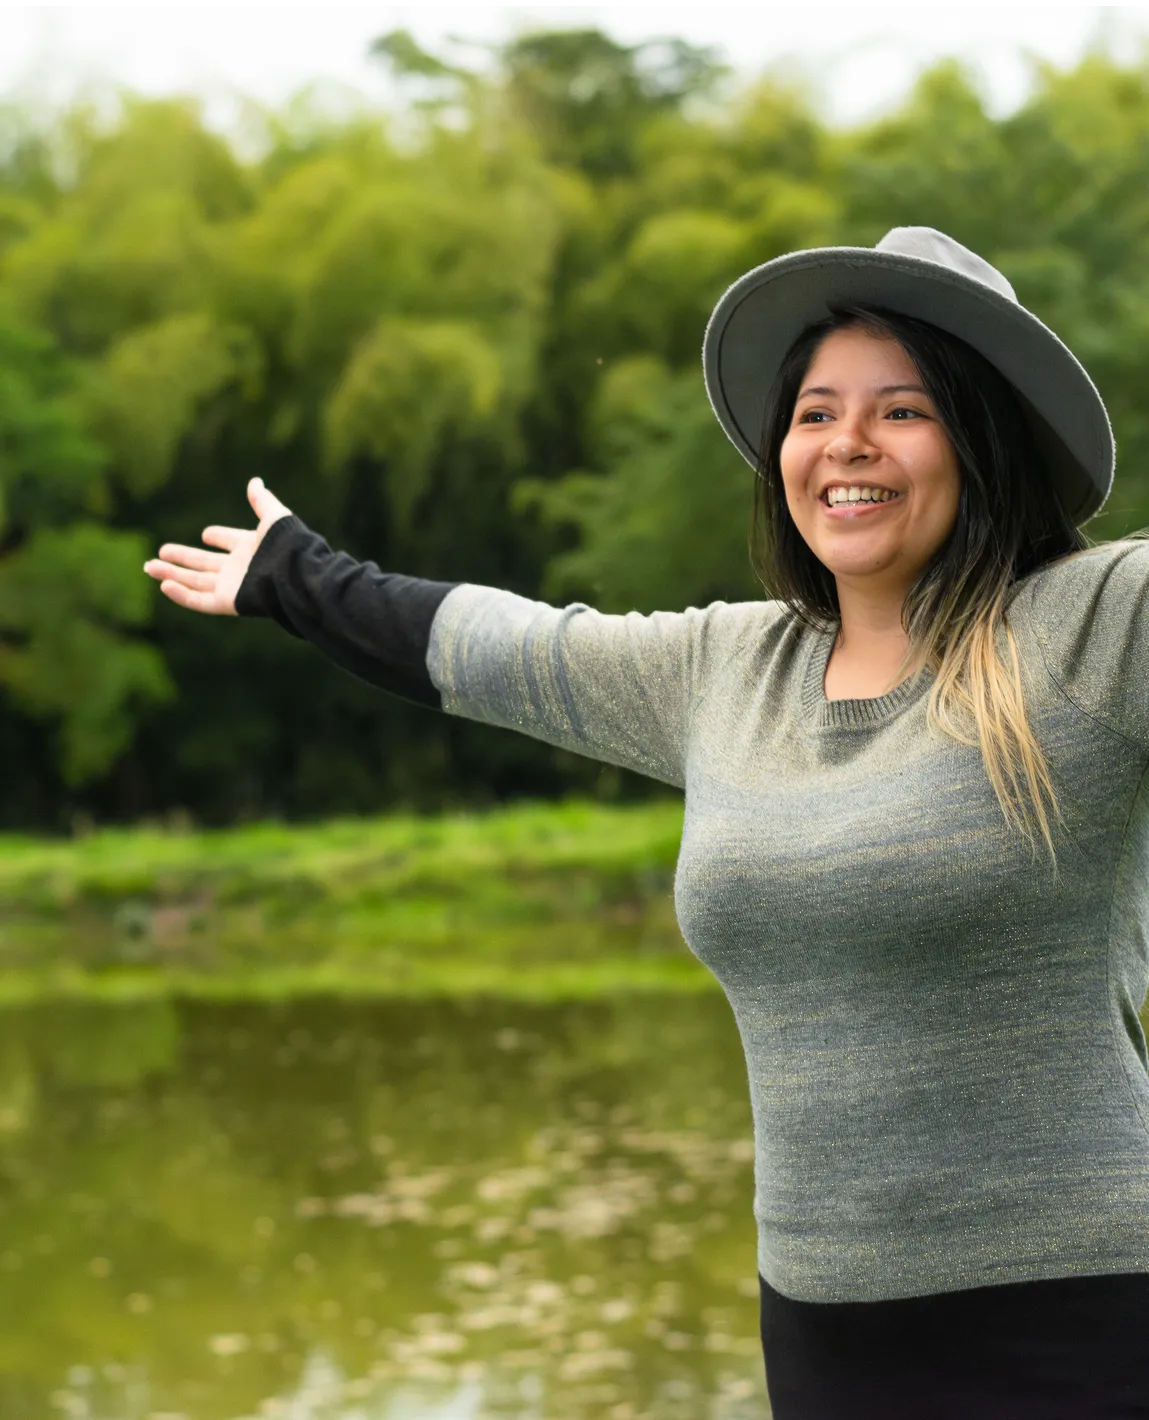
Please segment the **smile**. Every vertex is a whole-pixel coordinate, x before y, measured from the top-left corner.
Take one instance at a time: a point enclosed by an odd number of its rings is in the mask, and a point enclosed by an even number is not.
[[[901,495],[891,490],[857,485],[834,485],[824,491],[820,498],[828,516],[838,519],[854,519],[860,517],[874,516],[891,503],[899,500]]]
[[[831,485],[822,493],[822,500],[831,506],[844,503],[875,503],[891,501],[899,496],[896,492],[878,487],[851,485]]]

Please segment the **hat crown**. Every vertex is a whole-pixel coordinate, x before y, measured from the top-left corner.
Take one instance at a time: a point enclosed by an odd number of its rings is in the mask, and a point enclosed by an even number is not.
[[[1011,284],[996,268],[972,251],[941,231],[928,227],[894,227],[876,244],[876,250],[908,256],[945,266],[967,277],[978,281],[1017,303],[1017,296]]]

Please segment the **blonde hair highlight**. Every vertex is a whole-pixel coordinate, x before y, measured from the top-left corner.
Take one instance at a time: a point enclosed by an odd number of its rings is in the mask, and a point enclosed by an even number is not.
[[[978,748],[990,783],[1007,825],[1021,833],[1035,849],[1040,837],[1056,865],[1053,831],[1062,818],[1048,763],[1029,722],[1026,709],[1020,656],[1006,613],[1008,586],[1002,583],[978,607],[963,607],[952,602],[932,609],[937,618],[929,628],[910,628],[918,666],[927,666],[936,674],[928,705],[928,721],[935,729],[962,744]]]

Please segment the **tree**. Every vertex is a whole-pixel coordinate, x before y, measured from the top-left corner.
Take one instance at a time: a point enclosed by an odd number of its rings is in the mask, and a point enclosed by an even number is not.
[[[1149,250],[1149,68],[1094,53],[1070,70],[1036,69],[1031,96],[1012,115],[991,114],[972,76],[951,61],[928,70],[893,114],[842,130],[824,124],[810,96],[774,75],[736,89],[712,53],[669,39],[627,46],[593,29],[522,34],[478,64],[424,52],[402,31],[381,37],[373,51],[393,76],[387,106],[332,113],[314,96],[247,112],[243,145],[209,130],[194,101],[123,98],[116,112],[78,106],[48,122],[0,104],[0,741],[8,768],[0,825],[65,826],[73,809],[120,820],[182,806],[209,822],[270,813],[299,817],[593,789],[620,781],[569,754],[383,698],[264,623],[205,626],[159,599],[138,566],[163,540],[196,541],[207,522],[246,520],[245,482],[256,473],[331,543],[400,571],[627,609],[759,596],[746,550],[752,476],[708,411],[698,363],[704,321],[725,287],[749,267],[800,246],[873,243],[895,223],[938,225],[992,260],[1088,366],[1111,410],[1124,462],[1108,510],[1089,530],[1108,537],[1149,522],[1149,478],[1133,456],[1149,434],[1141,384],[1149,322],[1143,275]]]

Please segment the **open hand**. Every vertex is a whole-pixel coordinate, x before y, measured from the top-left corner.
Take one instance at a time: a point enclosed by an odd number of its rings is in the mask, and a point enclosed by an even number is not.
[[[253,556],[269,527],[281,517],[290,515],[291,511],[270,492],[259,478],[252,478],[247,485],[248,499],[259,520],[257,528],[251,530],[212,525],[203,530],[202,539],[206,545],[227,549],[224,553],[173,544],[164,544],[159,551],[159,557],[144,563],[144,571],[159,582],[161,592],[176,604],[191,610],[213,615],[236,615],[235,597]]]

